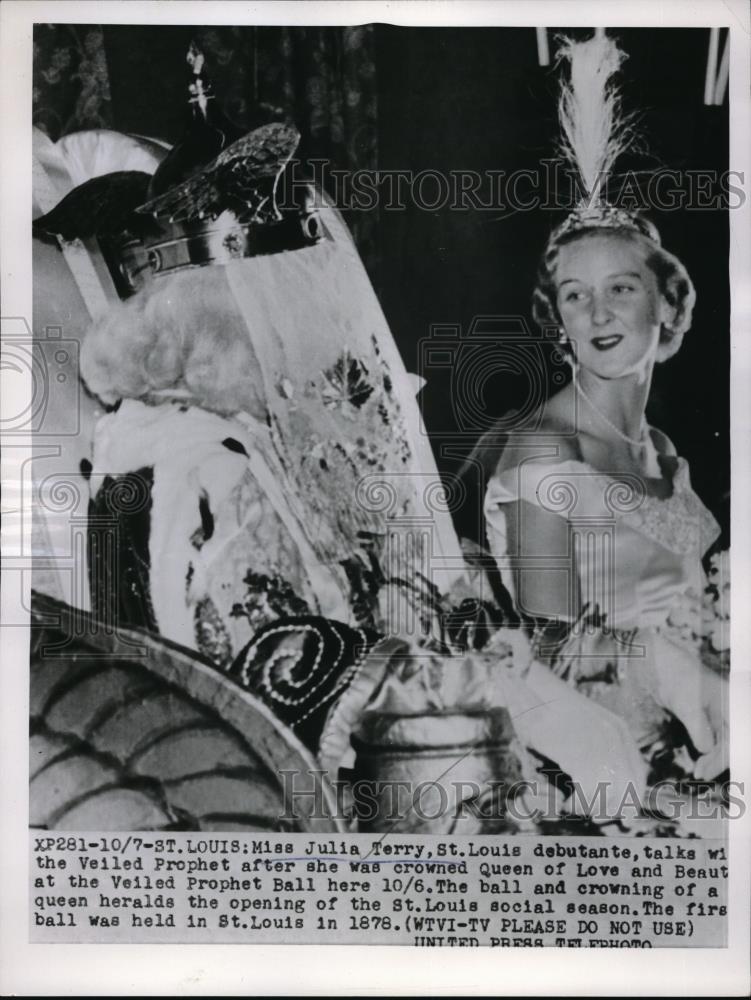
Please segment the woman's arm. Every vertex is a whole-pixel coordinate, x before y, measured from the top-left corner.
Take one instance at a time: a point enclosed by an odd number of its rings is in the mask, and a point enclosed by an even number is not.
[[[552,619],[558,617],[571,621],[579,617],[581,604],[573,541],[566,516],[544,508],[537,493],[535,471],[539,468],[541,477],[549,471],[549,466],[578,460],[580,456],[572,437],[556,433],[559,429],[543,420],[544,437],[539,444],[536,436],[511,434],[496,469],[499,480],[511,484],[506,494],[509,502],[503,504],[507,555],[510,559],[517,605],[521,613],[533,618]]]
[[[545,619],[561,618],[571,622],[578,619],[581,608],[581,599],[572,538],[568,523],[564,518],[523,500],[504,504],[507,529],[507,550],[511,561],[516,599],[519,611],[526,616]]]
[[[585,613],[594,613],[599,609],[583,607],[573,534],[569,524],[564,518],[524,501],[508,505],[507,518],[509,551],[518,552],[513,572],[518,608],[521,614],[536,619],[535,656],[563,677],[567,674],[572,656],[576,661],[584,654],[589,673],[601,674],[616,666],[623,651],[622,639],[606,627],[571,630],[573,625]],[[582,667],[580,662],[575,673]]]

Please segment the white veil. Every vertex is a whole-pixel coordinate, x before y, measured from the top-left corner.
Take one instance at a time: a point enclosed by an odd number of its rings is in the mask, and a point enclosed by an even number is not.
[[[425,636],[436,597],[463,572],[464,564],[449,512],[449,502],[421,422],[415,391],[348,230],[334,206],[324,202],[319,214],[324,238],[314,246],[156,276],[130,300],[117,304],[89,331],[82,353],[82,373],[91,391],[104,401],[126,400],[101,422],[95,440],[92,479],[94,497],[105,476],[127,475],[152,462],[155,470],[149,548],[152,605],[160,632],[189,646],[197,608],[208,606],[229,635],[233,653],[250,634],[234,614],[250,562],[259,557],[266,576],[275,574],[270,552],[281,544],[287,568],[295,561],[310,612],[367,623],[384,632]],[[275,509],[273,536],[265,543],[248,530],[259,500]],[[197,548],[193,541],[201,497],[206,498],[213,518],[212,535]],[[368,590],[373,604],[363,617],[363,590]],[[228,451],[228,438],[242,446]]]

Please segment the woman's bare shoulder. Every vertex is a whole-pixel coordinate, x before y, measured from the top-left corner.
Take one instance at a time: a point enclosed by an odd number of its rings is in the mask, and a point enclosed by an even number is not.
[[[523,427],[516,428],[509,434],[507,442],[497,468],[498,473],[517,466],[523,461],[557,462],[582,459],[575,426],[567,417],[566,403],[559,398],[564,394],[560,393],[540,407],[525,420]]]

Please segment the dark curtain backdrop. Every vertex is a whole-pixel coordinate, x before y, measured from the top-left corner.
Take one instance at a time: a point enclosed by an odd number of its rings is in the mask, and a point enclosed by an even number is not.
[[[539,67],[533,29],[408,28],[379,25],[352,27],[178,27],[38,25],[35,31],[34,121],[54,139],[73,130],[104,126],[175,141],[183,130],[185,109],[185,53],[193,36],[205,50],[212,80],[229,116],[246,126],[287,115],[302,132],[301,157],[327,160],[338,170],[435,172],[534,169],[553,152],[556,71]],[[512,317],[531,326],[529,303],[539,251],[560,215],[551,211],[487,212],[443,206],[430,211],[407,198],[403,209],[345,212],[407,365],[430,378],[420,400],[439,464],[445,472],[456,469],[457,440],[466,451],[473,434],[456,411],[456,374],[462,354],[472,349],[465,336],[478,316]],[[698,297],[693,326],[677,356],[656,371],[649,418],[670,435],[691,464],[693,484],[726,528],[729,517],[729,358],[728,215],[726,211],[652,211],[666,245],[684,261],[696,284]],[[728,108],[702,106],[708,31],[697,29],[613,29],[629,56],[624,73],[624,99],[628,110],[638,110],[649,150],[622,165],[644,172],[663,165],[680,171],[725,171],[728,166]],[[493,377],[479,379],[478,407],[493,416],[520,404],[529,388],[524,377],[499,366]],[[449,343],[456,365],[431,368],[424,348],[434,325],[454,326],[464,334]]]
[[[206,56],[210,74],[228,117],[248,129],[271,119],[291,118],[302,132],[301,154],[306,158],[325,159],[348,171],[377,169],[377,102],[373,26],[326,28],[188,26],[166,27],[59,25],[38,25],[34,35],[34,122],[54,139],[73,130],[104,127],[176,141],[184,129],[186,88],[185,54],[192,39],[196,39]],[[376,222],[374,214],[362,213],[349,221],[367,265],[377,267]]]

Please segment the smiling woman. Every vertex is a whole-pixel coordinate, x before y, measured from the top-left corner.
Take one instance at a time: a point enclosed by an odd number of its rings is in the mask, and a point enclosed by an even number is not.
[[[147,632],[200,656],[260,702],[315,755],[324,775],[378,781],[389,799],[395,783],[447,776],[445,805],[430,831],[456,832],[462,786],[489,787],[552,773],[549,761],[574,781],[562,813],[621,824],[633,786],[641,794],[660,746],[669,741],[672,765],[683,746],[683,774],[713,777],[722,771],[724,679],[664,632],[676,601],[703,586],[700,558],[716,536],[716,524],[691,489],[687,464],[644,418],[654,367],[677,350],[691,319],[695,292],[684,267],[661,247],[659,233],[643,219],[597,200],[589,181],[608,161],[591,156],[584,178],[587,197],[548,240],[533,299],[539,324],[560,331],[557,349],[571,359],[575,378],[544,403],[549,385],[543,378],[516,415],[521,424],[484,468],[494,472],[486,498],[489,540],[500,574],[478,545],[459,546],[450,509],[467,498],[458,476],[441,483],[404,361],[340,211],[317,184],[282,197],[291,157],[317,130],[271,120],[221,149],[206,69],[191,45],[186,62],[191,127],[170,153],[159,143],[144,162],[141,140],[105,130],[78,133],[48,147],[36,182],[73,161],[79,173],[35,218],[36,242],[57,255],[92,301],[78,372],[100,411],[90,422],[80,463],[93,619]],[[459,421],[464,386],[473,406],[462,433],[493,427],[492,403],[478,389],[493,353],[488,330],[473,325],[471,337],[441,345],[434,365],[470,374],[441,405]],[[487,253],[468,253],[454,270],[443,234],[437,244],[454,289]],[[617,47],[604,35],[569,51],[618,67]],[[375,819],[354,803],[353,823],[393,830],[391,803],[381,801]],[[462,831],[504,832],[511,822],[496,800],[490,813]],[[82,249],[98,281],[83,282],[72,243],[96,240]],[[428,817],[412,803],[398,822],[424,833]],[[390,265],[405,259],[398,228],[386,241]],[[397,285],[406,291],[423,281],[401,266]],[[508,316],[515,312],[501,282],[493,289]],[[431,149],[441,146],[442,133],[432,121]],[[512,333],[526,330],[520,307]],[[544,367],[552,343],[535,358]],[[498,390],[499,406],[516,402]],[[48,727],[45,701],[38,722]],[[668,734],[671,718],[684,728]]]
[[[537,322],[558,324],[560,342],[574,370],[573,382],[548,402],[543,418],[564,423],[575,410],[585,450],[601,451],[600,460],[611,466],[614,461],[638,474],[662,478],[646,445],[648,438],[645,411],[654,365],[670,358],[678,349],[690,321],[695,296],[693,286],[681,262],[660,247],[657,233],[650,239],[625,227],[608,229],[592,227],[567,235],[559,242],[555,235],[543,260],[533,307]],[[661,451],[670,450],[670,443],[660,434]]]
[[[700,595],[707,587],[701,561],[720,532],[717,524],[691,487],[688,467],[665,434],[648,425],[645,414],[655,365],[675,355],[690,324],[695,297],[693,285],[681,261],[662,248],[656,227],[641,217],[612,207],[597,199],[581,205],[552,233],[541,261],[533,302],[534,316],[543,328],[558,328],[560,345],[573,369],[572,379],[510,434],[486,494],[488,541],[522,618],[536,624],[538,657],[557,675],[626,723],[630,737],[652,767],[701,778],[715,778],[726,769],[726,677],[693,647],[676,639],[670,625],[687,594]],[[570,50],[572,60],[599,44],[596,39]],[[701,620],[696,620],[693,635],[702,635]]]
[[[598,304],[595,292],[599,290],[604,314],[598,313],[594,318],[595,325],[607,324],[610,319],[609,310],[620,316],[624,309],[633,309],[649,298],[655,311],[653,321],[659,321],[659,351],[654,360],[664,361],[673,356],[681,345],[684,333],[689,329],[696,297],[693,284],[682,262],[662,247],[657,229],[643,218],[635,217],[631,226],[610,230],[599,228],[564,233],[559,239],[552,240],[541,262],[533,298],[533,316],[541,326],[566,326],[569,337],[577,338],[574,331],[577,316],[584,310]],[[577,265],[587,268],[589,257],[595,258],[604,266],[595,273],[602,281],[598,290],[585,285],[577,274]],[[600,337],[605,340],[616,335],[604,329]],[[657,293],[656,300],[650,293]]]

